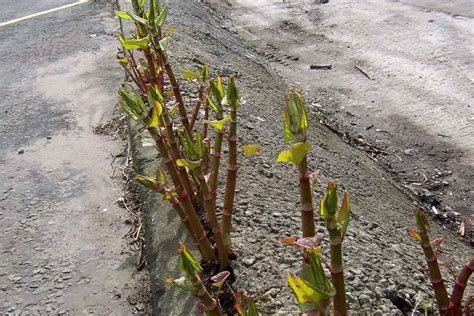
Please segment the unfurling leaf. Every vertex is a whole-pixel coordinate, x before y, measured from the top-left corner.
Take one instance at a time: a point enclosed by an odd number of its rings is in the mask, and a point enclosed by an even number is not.
[[[134,120],[143,124],[148,115],[143,101],[140,96],[134,95],[123,88],[120,88],[118,92],[121,98],[119,102],[120,108],[130,117]]]
[[[159,42],[159,44],[160,48],[164,51],[166,51],[169,45],[171,38],[169,36],[162,38]]]
[[[221,288],[224,283],[229,276],[230,276],[230,272],[228,271],[223,271],[211,277],[212,285],[212,286],[217,288]]]
[[[324,237],[318,235],[316,236],[310,237],[306,237],[300,238],[296,241],[295,245],[302,248],[308,249],[315,248],[319,247]]]
[[[288,245],[294,245],[298,239],[298,237],[294,236],[286,236],[288,237],[283,237],[279,239],[281,243]]]
[[[176,165],[179,167],[185,167],[191,170],[195,170],[200,165],[200,161],[194,161],[183,159],[179,159],[177,160],[176,161]]]
[[[163,102],[164,99],[161,93],[160,89],[152,85],[150,85],[148,89],[148,94],[150,99],[151,97],[153,101],[160,102],[160,103]]]
[[[243,152],[245,156],[249,156],[254,155],[260,152],[261,151],[261,147],[259,145],[255,144],[246,144],[248,145],[243,145],[242,148]]]
[[[181,244],[179,251],[179,265],[180,269],[186,273],[188,279],[194,279],[196,275],[196,274],[200,273],[202,269],[199,263],[194,257],[192,254],[184,244]]]
[[[153,190],[157,190],[159,186],[156,178],[149,177],[141,175],[137,175],[135,178],[136,181],[148,188]]]
[[[214,81],[213,79],[210,83],[210,86],[212,93],[217,102],[219,106],[225,95],[225,91],[223,86],[221,78],[218,76]]]
[[[195,72],[187,70],[183,70],[181,71],[183,76],[186,80],[199,79],[201,78],[201,75]]]
[[[333,181],[329,181],[326,192],[325,196],[321,199],[320,208],[320,214],[323,218],[328,219],[333,219],[336,214],[337,208],[338,207],[337,202],[338,204],[337,197],[337,186],[335,182]]]
[[[137,49],[143,49],[147,48],[150,41],[150,37],[148,36],[145,37],[140,39],[126,39],[122,36],[119,36],[119,39],[123,47],[128,50]]]
[[[259,316],[259,313],[257,308],[252,298],[242,291],[237,291],[235,294],[236,302],[234,306],[239,316]]]
[[[207,99],[208,103],[213,110],[217,113],[221,113],[222,111],[222,110],[221,106],[217,103],[215,103],[208,95]]]
[[[211,125],[213,127],[217,130],[221,132],[223,131],[226,123],[231,120],[231,116],[230,115],[226,115],[224,118],[224,119],[217,121],[203,120],[203,123]]]
[[[154,102],[154,105],[152,111],[152,117],[149,123],[148,127],[158,127],[160,122],[160,117],[162,113],[163,109],[161,103],[157,102]]]
[[[425,231],[426,232],[430,230],[430,226],[427,218],[423,211],[419,208],[418,208],[414,210],[415,214],[415,220],[416,224],[421,231]]]
[[[342,203],[342,204],[336,216],[336,220],[339,226],[340,232],[342,237],[344,237],[349,223],[350,205],[350,200],[348,192],[344,192]]]
[[[409,236],[418,240],[419,241],[421,241],[421,236],[419,231],[414,230],[410,230],[408,233]]]
[[[296,143],[289,149],[281,152],[278,156],[277,158],[277,162],[288,163],[290,164],[299,165],[301,162],[311,150],[311,145],[310,145],[306,143]]]
[[[117,61],[122,65],[128,65],[129,61],[129,59],[128,58],[124,56],[125,57],[118,58]]]

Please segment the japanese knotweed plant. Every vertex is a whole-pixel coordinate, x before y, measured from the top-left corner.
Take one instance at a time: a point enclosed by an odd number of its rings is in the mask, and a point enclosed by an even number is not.
[[[116,11],[116,15],[133,23],[134,29],[130,36],[120,35],[119,39],[124,51],[118,54],[118,61],[126,71],[131,82],[125,82],[119,90],[120,99],[119,104],[122,110],[146,129],[161,157],[165,168],[158,168],[157,174],[152,176],[138,176],[137,180],[144,185],[162,194],[164,198],[170,202],[183,222],[205,261],[213,261],[217,260],[221,270],[229,265],[231,218],[234,205],[237,171],[239,167],[237,143],[237,112],[241,102],[235,79],[230,77],[225,86],[220,77],[210,78],[209,69],[206,65],[198,72],[182,70],[183,78],[194,83],[198,91],[198,98],[194,101],[184,99],[179,83],[167,54],[171,40],[172,27],[165,31],[163,27],[167,16],[168,6],[162,6],[159,0],[150,0],[147,7],[145,0],[132,0],[133,12]],[[229,153],[227,157],[227,174],[223,199],[222,215],[220,220],[216,211],[217,205],[217,188],[223,140],[228,142]],[[243,156],[249,156],[258,152],[261,148],[256,145],[247,145],[243,147]],[[211,228],[209,235],[204,228],[208,223]],[[214,133],[208,132],[208,125],[215,129]],[[201,212],[205,213],[205,220],[201,219]],[[204,118],[198,114],[204,109]]]
[[[284,138],[286,142],[293,142],[293,145],[288,149],[283,151],[278,155],[277,160],[279,162],[292,164],[298,167],[300,176],[299,181],[301,204],[302,224],[303,238],[314,237],[314,212],[312,190],[312,177],[309,173],[308,168],[307,156],[311,150],[311,145],[306,142],[308,123],[305,106],[301,96],[298,92],[294,91],[287,94],[287,103],[283,111],[284,133]],[[347,192],[344,194],[341,206],[338,206],[337,189],[336,183],[332,181],[328,185],[325,196],[321,199],[319,207],[320,215],[324,220],[329,235],[331,264],[330,269],[334,289],[333,304],[332,308],[335,315],[347,315],[347,307],[343,269],[342,250],[342,242],[348,226],[349,221],[350,205],[349,196]]]
[[[172,284],[190,293],[199,299],[201,309],[206,315],[213,316],[223,315],[224,311],[219,301],[219,293],[224,286],[229,286],[226,282],[231,273],[227,271],[223,271],[212,277],[209,280],[216,293],[214,298],[206,288],[203,281],[198,274],[202,271],[202,267],[185,245],[181,245],[179,252],[179,267],[184,272],[184,276],[178,279],[167,278],[167,283]],[[232,292],[235,299],[234,307],[239,316],[258,316],[259,313],[255,304],[251,298],[243,291]]]
[[[424,253],[428,268],[428,272],[435,296],[436,301],[441,315],[470,315],[470,308],[474,303],[474,297],[472,296],[467,299],[464,305],[464,313],[462,306],[462,300],[465,289],[474,268],[474,256],[471,256],[462,269],[455,275],[454,286],[450,297],[449,295],[440,270],[438,257],[442,239],[437,239],[432,242],[429,236],[430,226],[427,217],[421,209],[414,209],[416,228],[409,231],[409,235],[419,241]],[[436,248],[432,249],[434,245]]]

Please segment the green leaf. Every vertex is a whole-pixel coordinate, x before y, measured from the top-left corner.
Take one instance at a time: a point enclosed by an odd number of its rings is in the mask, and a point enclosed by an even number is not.
[[[169,45],[170,41],[170,37],[168,36],[163,38],[159,41],[159,44],[160,48],[164,51],[166,51]]]
[[[162,26],[164,23],[167,17],[168,11],[168,7],[167,5],[163,7],[159,15],[156,19],[155,24],[158,26]]]
[[[146,109],[141,98],[139,97],[134,97],[123,88],[119,88],[118,92],[121,98],[119,102],[119,106],[122,110],[124,112],[130,117],[134,120],[138,122],[144,123],[144,118],[146,115]]]
[[[194,279],[195,275],[199,273],[200,273],[202,269],[199,263],[194,257],[192,254],[184,244],[181,244],[181,246],[179,250],[179,265],[180,269],[186,273],[188,279]]]
[[[231,108],[236,108],[239,106],[240,102],[240,98],[238,89],[235,82],[235,79],[232,75],[229,79],[229,81],[227,89],[227,99]]]
[[[150,40],[149,36],[139,39],[126,39],[122,36],[119,36],[119,39],[123,47],[128,50],[137,49],[143,49],[147,48],[150,41]]]
[[[231,118],[230,114],[224,117],[224,119],[217,121],[203,120],[203,123],[208,124],[215,128],[217,130],[221,132],[224,131],[225,125],[227,122],[231,120]]]
[[[195,155],[193,158],[197,158],[198,159],[202,157],[204,152],[202,136],[201,132],[197,131],[196,134],[195,139],[193,143],[193,148]]]
[[[348,192],[344,192],[342,203],[342,204],[338,212],[336,217],[336,221],[338,222],[340,229],[341,236],[344,237],[349,223],[350,205],[350,200]]]
[[[425,231],[429,231],[430,229],[430,225],[426,216],[424,213],[421,209],[418,208],[414,210],[415,214],[415,221],[420,230]]]
[[[287,163],[290,164],[299,165],[301,162],[311,150],[311,145],[310,145],[306,143],[296,143],[287,150],[283,151],[279,154],[277,158],[277,162]]]
[[[261,147],[259,145],[255,144],[246,144],[248,145],[243,145],[242,148],[243,152],[245,156],[250,156],[256,154],[261,151]]]
[[[152,111],[152,117],[149,123],[148,127],[158,127],[160,122],[160,117],[162,113],[163,109],[162,104],[158,102],[154,102],[154,105]]]
[[[193,161],[185,159],[179,159],[177,160],[176,161],[176,165],[179,167],[185,167],[191,170],[194,170],[200,166],[200,161]]]
[[[129,20],[133,19],[132,18],[128,12],[120,11],[115,11],[116,16],[123,19]]]
[[[304,141],[306,138],[306,130],[308,126],[307,116],[303,100],[300,94],[295,91],[293,91],[287,94],[287,103],[283,111],[284,132],[284,136],[285,142],[296,141]]]
[[[187,70],[183,70],[181,71],[183,76],[186,80],[199,79],[201,78],[201,75],[195,72]]]

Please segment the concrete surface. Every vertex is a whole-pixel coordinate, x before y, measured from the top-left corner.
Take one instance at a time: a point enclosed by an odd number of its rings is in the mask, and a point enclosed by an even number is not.
[[[114,61],[116,20],[111,13],[111,9],[91,2],[1,28],[0,37],[0,153],[0,314],[44,315],[49,314],[105,314],[130,315],[135,311],[126,301],[127,296],[135,290],[136,281],[140,276],[135,269],[136,254],[129,251],[124,236],[130,228],[124,223],[125,213],[116,203],[122,192],[122,181],[112,177],[112,156],[123,152],[125,144],[109,137],[94,135],[91,127],[109,118],[116,101],[116,89],[123,75]],[[71,2],[72,1],[1,1],[0,21],[4,21]],[[123,164],[123,157],[114,161],[115,166]]]

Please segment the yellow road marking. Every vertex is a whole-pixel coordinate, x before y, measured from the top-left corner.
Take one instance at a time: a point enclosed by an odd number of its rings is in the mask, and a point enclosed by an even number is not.
[[[51,13],[57,11],[61,10],[78,5],[84,3],[89,2],[89,0],[79,0],[79,1],[69,4],[58,7],[51,9],[39,12],[33,14],[3,22],[0,23],[0,27],[6,26],[9,25],[25,20],[33,18],[39,16]]]

